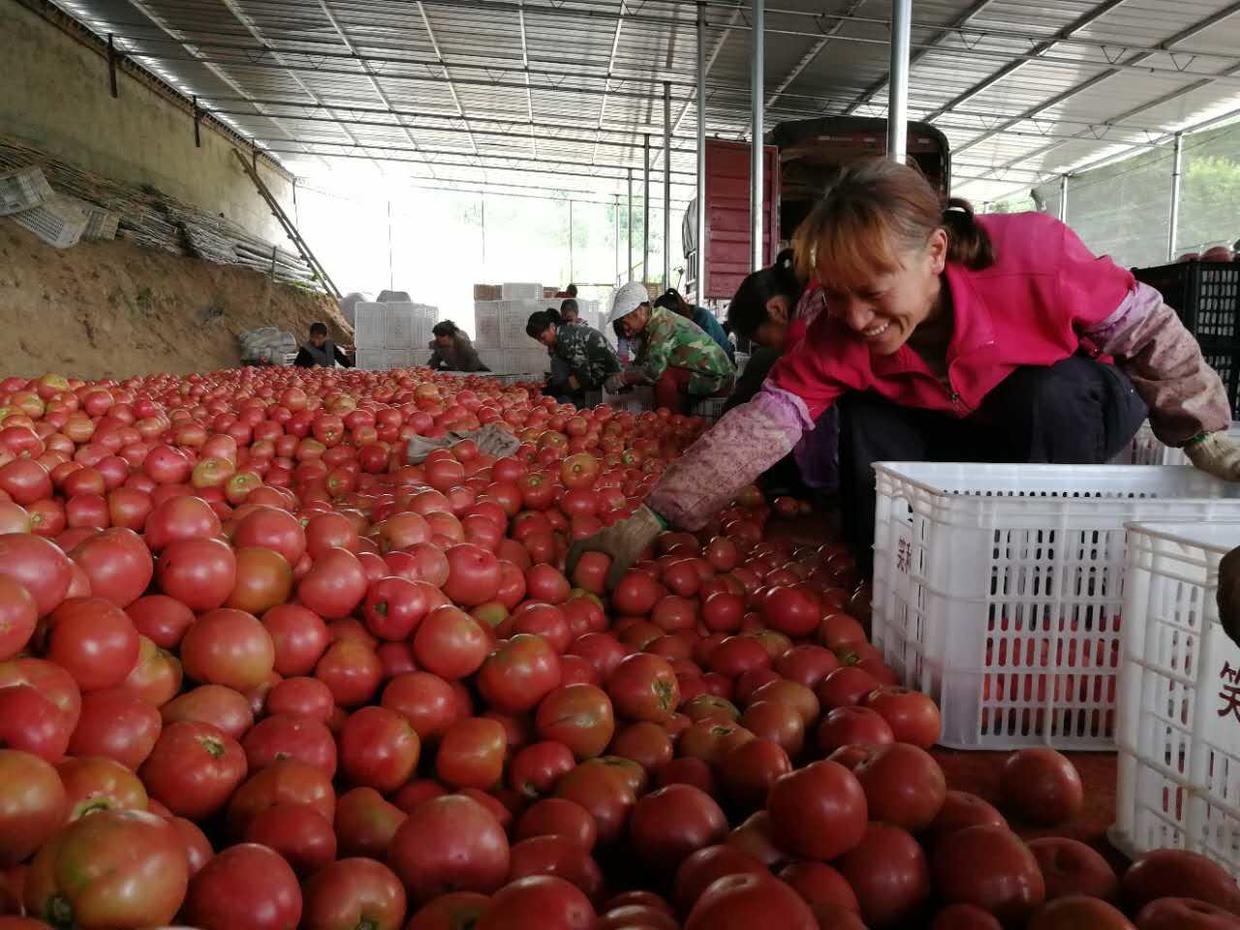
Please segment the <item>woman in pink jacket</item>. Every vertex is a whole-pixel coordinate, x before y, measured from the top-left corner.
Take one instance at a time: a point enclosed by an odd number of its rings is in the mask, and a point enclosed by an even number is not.
[[[1109,259],[1094,256],[1068,227],[1041,213],[975,216],[967,203],[953,199],[944,211],[940,197],[914,169],[877,159],[845,169],[797,234],[802,277],[825,282],[826,305],[800,341],[778,361],[757,396],[730,412],[668,468],[644,505],[631,517],[576,545],[573,555],[590,548],[612,554],[614,581],[665,526],[699,529],[745,485],[788,452],[825,409],[838,403],[842,417],[840,461],[845,530],[862,566],[868,566],[873,540],[874,462],[886,460],[1105,463],[1124,448],[1147,415],[1160,441],[1183,448],[1194,465],[1219,477],[1240,478],[1240,447],[1226,438],[1232,415],[1222,382],[1201,356],[1199,346],[1157,294]]]

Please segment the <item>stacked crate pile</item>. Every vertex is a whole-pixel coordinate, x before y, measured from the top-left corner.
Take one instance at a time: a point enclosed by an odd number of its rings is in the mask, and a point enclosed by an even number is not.
[[[563,300],[554,296],[555,291],[536,283],[507,283],[500,285],[474,285],[474,343],[484,364],[498,374],[526,374],[538,376],[549,369],[548,351],[526,334],[527,320],[532,313],[550,308],[558,309]],[[578,299],[582,321],[597,329],[599,322],[599,302]]]
[[[377,370],[425,365],[431,351],[426,347],[432,337],[432,329],[438,320],[438,311],[436,307],[409,302],[359,302],[355,307],[355,339],[357,367],[367,370]]]

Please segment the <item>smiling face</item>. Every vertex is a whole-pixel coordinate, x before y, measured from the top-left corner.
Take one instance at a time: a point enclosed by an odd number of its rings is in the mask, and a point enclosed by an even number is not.
[[[942,292],[941,276],[946,262],[948,239],[945,231],[940,228],[933,231],[925,244],[917,248],[891,249],[892,260],[836,269],[824,262],[819,265],[819,272],[828,284],[823,287],[827,313],[840,321],[867,344],[873,355],[890,356],[906,343],[916,328],[937,310]]]

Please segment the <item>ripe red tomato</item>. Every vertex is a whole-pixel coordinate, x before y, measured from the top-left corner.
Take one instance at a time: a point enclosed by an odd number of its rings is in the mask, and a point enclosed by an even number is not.
[[[816,694],[824,708],[832,709],[861,704],[865,697],[880,686],[879,681],[867,672],[855,666],[842,666],[827,673],[817,686]]]
[[[159,647],[165,649],[176,649],[186,631],[196,618],[193,611],[179,601],[166,595],[156,594],[138,598],[125,609],[133,622],[138,633],[148,637]]]
[[[827,907],[839,908],[856,914],[860,914],[860,906],[856,894],[846,878],[835,868],[824,863],[804,861],[790,864],[779,871],[779,877],[797,892],[818,914],[820,908]]]
[[[236,558],[232,549],[216,538],[173,541],[163,550],[156,565],[156,582],[163,593],[181,602],[197,613],[220,607],[232,592],[236,581]]]
[[[304,910],[301,926],[302,930],[353,930],[364,927],[368,930],[399,930],[405,918],[406,894],[398,878],[387,866],[368,858],[349,858],[334,862],[314,874],[304,886]]]
[[[1193,898],[1240,915],[1240,893],[1235,880],[1217,863],[1200,854],[1184,850],[1158,849],[1139,856],[1123,876],[1121,885],[1124,899],[1134,909],[1138,910],[1157,898],[1177,896]]]
[[[965,827],[983,825],[1007,828],[1008,824],[1001,814],[990,803],[971,793],[953,790],[948,790],[940,811],[924,835],[924,840],[928,848],[933,848],[945,837]]]
[[[671,734],[661,725],[650,722],[638,722],[622,728],[613,739],[610,745],[610,754],[635,761],[648,772],[654,772],[672,760],[674,752]]]
[[[1113,869],[1100,853],[1081,842],[1065,837],[1045,837],[1032,840],[1028,844],[1039,864],[1046,886],[1046,899],[1050,901],[1064,896],[1081,894],[1112,901],[1118,898],[1119,881]]]
[[[755,927],[779,927],[788,930],[818,930],[818,924],[809,906],[787,885],[771,876],[740,874],[723,877],[711,884],[700,897],[688,916],[684,930],[748,930]]]
[[[292,868],[275,851],[253,843],[244,843],[225,850],[210,860],[192,879],[185,900],[185,920],[202,930],[281,930],[298,925],[302,914],[302,895]]]
[[[245,753],[237,742],[218,729],[206,723],[185,721],[167,724],[138,773],[151,797],[161,802],[175,814],[199,821],[220,810],[246,775]]]
[[[351,783],[390,793],[406,783],[415,771],[420,754],[420,742],[418,734],[408,720],[400,714],[385,707],[370,706],[359,709],[350,715],[340,732],[340,752],[343,774]]]
[[[76,546],[70,554],[75,563],[82,569],[90,583],[91,595],[104,599],[124,609],[144,593],[153,576],[154,565],[150,551],[142,538],[130,529],[111,528],[88,538]]]
[[[488,718],[468,717],[452,723],[442,736],[436,757],[436,773],[441,781],[454,787],[470,787],[487,790],[499,782],[502,776],[507,747],[507,734],[502,723]]]
[[[504,713],[520,713],[533,709],[543,698],[560,684],[561,666],[559,656],[541,636],[518,634],[503,644],[485,660],[477,675],[476,682],[479,692],[489,706]]]
[[[679,705],[679,687],[673,667],[665,659],[645,653],[638,653],[622,659],[607,678],[607,692],[617,713],[623,718],[636,721],[645,720],[656,722],[666,721]]]
[[[382,680],[383,668],[382,663],[371,644],[355,638],[344,638],[332,643],[315,666],[315,677],[327,685],[337,705],[341,707],[354,707],[368,702],[377,692]]]
[[[876,746],[894,743],[894,734],[885,719],[875,711],[864,707],[846,705],[832,710],[824,717],[817,731],[816,740],[819,751],[828,755],[843,746],[858,744]]]
[[[534,803],[521,814],[514,828],[513,836],[517,841],[537,836],[555,835],[565,837],[586,850],[593,849],[597,840],[597,825],[587,810],[575,802],[561,798],[545,798]]]
[[[827,675],[841,666],[834,653],[824,647],[811,644],[802,644],[794,647],[776,659],[773,666],[776,672],[783,677],[813,690]]]
[[[919,692],[896,686],[883,686],[876,689],[865,698],[865,705],[883,716],[891,727],[897,742],[910,743],[923,749],[929,749],[938,740],[941,730],[941,719],[939,709],[929,697]]]
[[[489,635],[474,618],[454,606],[442,606],[431,611],[418,627],[414,637],[414,655],[420,667],[447,680],[461,679],[476,672],[484,662],[490,647]]]
[[[241,742],[246,755],[248,770],[251,774],[284,758],[294,758],[322,769],[329,778],[335,776],[337,765],[337,747],[331,732],[323,722],[308,717],[274,714],[263,719],[245,734]]]
[[[34,599],[39,615],[44,616],[56,608],[66,596],[71,582],[73,563],[58,546],[43,538],[26,533],[8,533],[0,535],[0,576],[16,582],[26,589]]]
[[[793,769],[788,754],[780,745],[767,739],[755,738],[744,742],[723,754],[718,767],[720,782],[729,799],[745,811],[765,807],[770,789],[776,780]]]
[[[68,751],[75,756],[110,758],[133,770],[137,769],[150,754],[160,734],[162,724],[159,710],[141,699],[120,689],[108,689],[89,693],[83,697],[80,716],[69,742]]]
[[[268,847],[279,854],[299,876],[312,875],[336,859],[337,840],[330,823],[313,807],[303,804],[280,804],[259,813],[249,821],[243,839],[247,842]]]
[[[259,615],[287,601],[293,587],[293,569],[281,554],[270,549],[256,548],[241,548],[236,550],[236,582],[224,606]]]
[[[328,646],[330,639],[328,629],[321,617],[305,607],[295,604],[280,604],[269,609],[261,616],[261,622],[271,638],[274,651],[274,670],[282,676],[292,677],[309,675]]]
[[[706,793],[690,785],[677,784],[659,789],[641,798],[633,809],[628,826],[630,841],[635,852],[640,856],[644,866],[657,872],[678,867],[683,860],[699,849],[722,841],[728,829],[726,817],[715,801]]]
[[[403,715],[410,723],[422,741],[430,741],[442,735],[452,723],[469,712],[470,707],[461,705],[456,692],[450,682],[428,672],[417,671],[400,675],[390,681],[384,689],[381,700],[382,705]]]
[[[235,791],[228,803],[228,824],[234,835],[242,836],[252,818],[263,811],[281,804],[307,804],[312,806],[330,822],[334,818],[335,794],[330,780],[320,768],[294,759],[282,759],[254,774]]]
[[[525,839],[515,843],[510,850],[509,882],[535,875],[552,875],[569,882],[591,899],[595,899],[603,888],[603,874],[588,850],[571,838],[558,835],[543,835]]]
[[[807,589],[788,586],[774,586],[767,589],[762,599],[760,607],[763,617],[771,628],[790,636],[801,637],[811,633],[819,626],[819,606],[817,600]]]
[[[337,619],[349,616],[365,597],[369,584],[364,568],[354,553],[342,547],[333,547],[315,557],[310,570],[301,578],[297,588],[298,599],[308,608],[326,619]]]
[[[869,824],[861,842],[838,860],[837,867],[855,893],[860,907],[860,914],[866,925],[876,929],[907,926],[924,905],[930,894],[930,876],[924,852],[912,835],[898,827],[878,822]]]
[[[459,795],[449,795],[427,801],[412,810],[393,836],[388,853],[389,863],[401,879],[413,901],[423,903],[449,891],[458,890],[492,893],[502,885],[508,873],[510,862],[509,844],[503,829],[491,813],[474,801]]]
[[[102,598],[71,598],[60,605],[50,616],[47,658],[70,673],[83,691],[99,690],[121,684],[137,662],[139,646],[138,634],[131,620],[120,608]]]
[[[560,777],[572,769],[576,764],[572,751],[565,745],[559,742],[545,741],[528,745],[518,751],[509,765],[508,780],[510,787],[524,797],[537,798],[550,792]]]
[[[1069,820],[1079,812],[1084,804],[1084,788],[1075,766],[1063,755],[1048,747],[1033,747],[1012,753],[1005,761],[1001,771],[1000,790],[1004,806],[1010,812],[1029,823],[1050,826]]]
[[[595,924],[595,912],[588,898],[577,888],[565,880],[552,876],[540,875],[519,879],[508,884],[493,896],[490,908],[479,919],[476,930],[524,930],[536,927],[552,930],[591,930]]]
[[[1189,898],[1166,897],[1152,901],[1140,910],[1136,918],[1137,930],[1236,930],[1240,925],[1240,921],[1233,913],[1215,905]]]
[[[771,787],[767,803],[773,838],[780,848],[794,856],[822,860],[831,860],[855,847],[864,836],[867,818],[867,804],[864,791],[852,772],[835,762],[820,761],[782,776]]]
[[[341,856],[359,856],[383,859],[394,834],[407,815],[403,810],[386,800],[375,789],[362,787],[350,790],[339,797],[336,807],[334,826],[336,834],[338,851]]]
[[[396,642],[402,641],[409,637],[430,609],[430,603],[424,587],[400,577],[389,576],[372,583],[368,589],[362,610],[363,619],[370,631],[379,638]]]
[[[0,867],[8,868],[22,862],[47,842],[64,824],[67,814],[67,799],[65,789],[55,768],[45,760],[33,754],[13,749],[0,749],[0,785],[6,786],[6,790],[0,791]]]
[[[474,606],[493,600],[498,592],[501,581],[501,571],[499,561],[494,553],[474,544],[462,543],[448,548],[445,552],[448,561],[449,573],[442,590],[454,602],[463,606]]]
[[[181,695],[161,707],[161,715],[165,725],[177,722],[188,721],[208,723],[234,739],[239,739],[253,724],[253,712],[246,697],[232,689],[217,685],[204,685]]]
[[[991,913],[971,904],[952,904],[938,911],[928,930],[1002,930],[1001,924]]]
[[[1057,899],[1046,904],[1034,913],[1025,926],[1030,930],[1136,930],[1124,914],[1108,903],[1088,896],[1076,895]]]
[[[917,832],[932,823],[942,808],[946,795],[946,779],[937,762],[925,751],[906,743],[894,743],[872,747],[868,757],[853,770],[866,795],[868,812],[871,819]]]
[[[283,556],[289,565],[296,565],[306,550],[306,534],[300,522],[289,512],[272,507],[257,507],[238,521],[232,532],[232,543],[238,548],[258,547],[276,551]]]
[[[25,884],[25,902],[28,913],[44,919],[84,927],[156,926],[170,923],[185,899],[188,879],[188,859],[179,833],[165,820],[144,811],[113,811],[101,810],[69,824],[42,847],[33,860]]]
[[[475,892],[452,892],[436,898],[417,910],[404,930],[468,930],[477,926],[479,920],[491,908],[491,897]]]
[[[275,655],[273,640],[265,628],[252,614],[229,608],[222,608],[202,614],[181,640],[181,655],[185,673],[192,679],[205,683],[222,685],[238,691],[246,691],[256,687],[268,679],[274,669]]]
[[[554,689],[544,698],[538,707],[535,723],[538,735],[541,739],[557,741],[567,746],[579,760],[599,756],[612,740],[615,729],[612,701],[601,689],[589,684],[575,684]]]
[[[1005,828],[990,826],[972,826],[952,833],[940,840],[932,857],[932,872],[935,889],[943,903],[971,903],[993,914],[1004,924],[1024,921],[1045,899],[1045,884],[1036,859],[1020,838]]]

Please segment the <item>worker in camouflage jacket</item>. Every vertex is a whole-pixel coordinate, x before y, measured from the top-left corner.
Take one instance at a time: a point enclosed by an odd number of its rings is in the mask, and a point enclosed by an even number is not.
[[[633,282],[617,289],[607,322],[617,324],[627,338],[637,340],[640,346],[635,364],[627,370],[609,379],[608,390],[636,383],[653,384],[656,405],[677,412],[688,412],[694,403],[706,397],[727,395],[735,383],[735,368],[721,347],[704,331],[689,319],[667,309],[652,306],[644,284]]]
[[[553,359],[560,363],[552,367],[553,376],[548,385],[548,392],[563,402],[570,402],[582,406],[586,404],[586,393],[599,391],[607,380],[621,371],[621,366],[614,350],[597,330],[580,323],[566,321],[559,311],[550,308],[530,314],[526,329],[527,335],[546,346]]]

